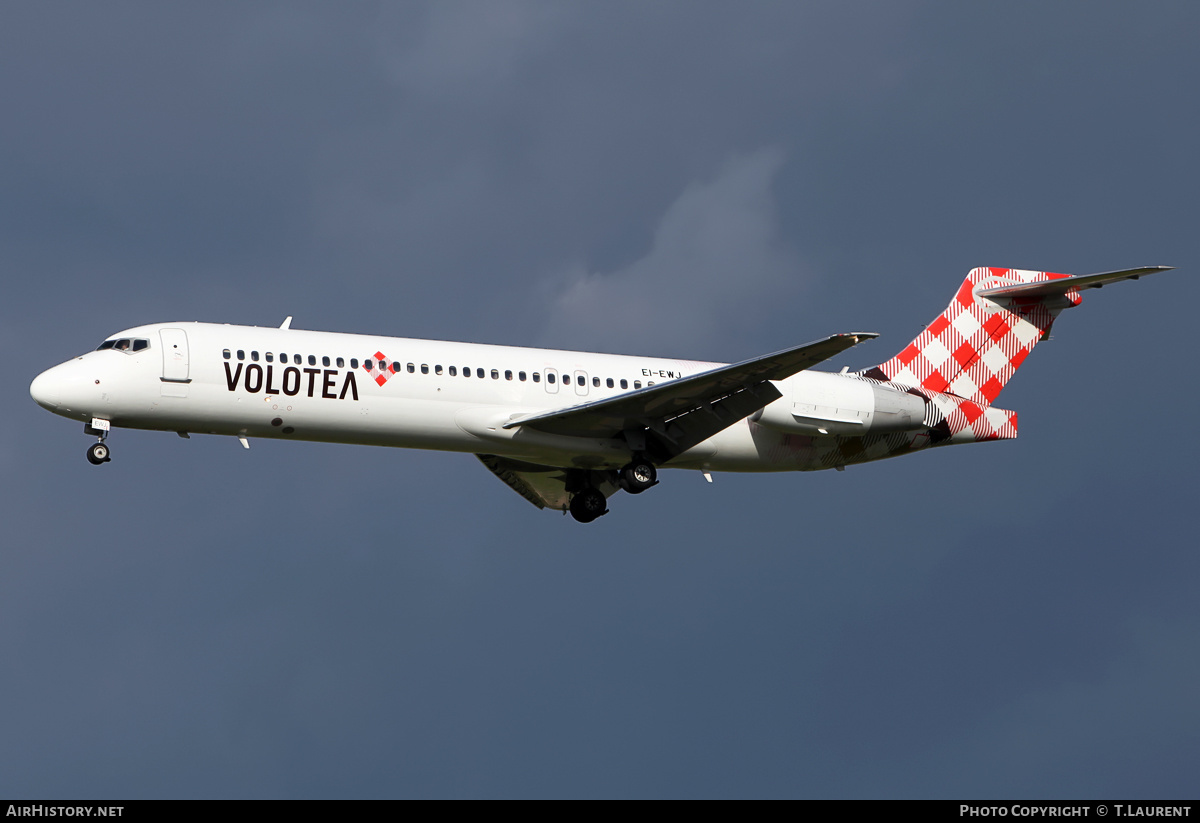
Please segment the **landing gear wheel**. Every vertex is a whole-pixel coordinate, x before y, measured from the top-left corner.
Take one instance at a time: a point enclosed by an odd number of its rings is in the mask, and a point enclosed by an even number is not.
[[[630,494],[639,494],[657,484],[657,474],[654,465],[647,460],[636,458],[621,470],[619,480],[621,487]]]
[[[100,465],[107,462],[110,462],[109,449],[105,443],[97,442],[88,448],[87,453],[87,458],[90,463],[94,465]]]
[[[589,487],[578,492],[572,497],[569,507],[570,512],[577,521],[583,523],[588,523],[607,513],[605,495],[597,489]]]

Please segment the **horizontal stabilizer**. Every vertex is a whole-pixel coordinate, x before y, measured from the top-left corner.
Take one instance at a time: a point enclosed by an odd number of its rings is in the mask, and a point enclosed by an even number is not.
[[[987,298],[1037,298],[1063,294],[1074,289],[1100,288],[1104,285],[1129,279],[1135,280],[1144,275],[1171,270],[1175,267],[1168,266],[1151,266],[1096,274],[1058,277],[1054,279],[1022,284],[979,290],[977,295]]]

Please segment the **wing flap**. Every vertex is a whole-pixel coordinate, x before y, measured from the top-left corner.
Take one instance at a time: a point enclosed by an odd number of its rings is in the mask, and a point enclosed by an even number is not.
[[[1087,275],[1059,277],[1055,279],[1026,284],[999,287],[977,291],[978,295],[985,298],[1042,297],[1064,294],[1073,289],[1099,288],[1107,284],[1129,279],[1138,279],[1140,276],[1171,270],[1175,267],[1163,266],[1153,266]]]
[[[779,390],[770,381],[765,381],[673,418],[659,428],[651,427],[659,436],[667,441],[670,447],[667,451],[672,455],[679,454],[697,445],[722,430],[750,415],[782,396]]]

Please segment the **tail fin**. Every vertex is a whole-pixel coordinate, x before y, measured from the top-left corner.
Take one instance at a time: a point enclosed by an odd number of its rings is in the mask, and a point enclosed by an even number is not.
[[[989,407],[1036,344],[1047,338],[1057,313],[1081,303],[1080,290],[1164,270],[1170,267],[1150,267],[1076,277],[1064,274],[996,268],[977,268],[971,271],[946,310],[894,358],[862,373],[867,377],[958,396]]]

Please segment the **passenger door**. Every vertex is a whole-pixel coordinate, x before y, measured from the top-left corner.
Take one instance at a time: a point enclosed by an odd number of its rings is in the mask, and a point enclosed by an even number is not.
[[[189,358],[188,343],[186,332],[181,329],[160,329],[160,338],[163,349],[163,365],[162,378],[163,382],[185,383],[190,382],[189,373]]]

